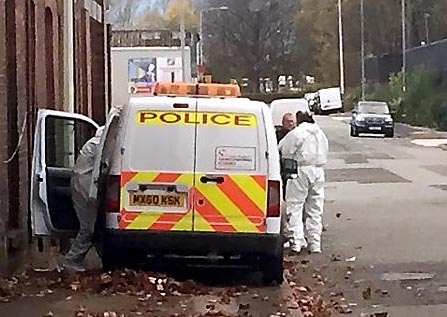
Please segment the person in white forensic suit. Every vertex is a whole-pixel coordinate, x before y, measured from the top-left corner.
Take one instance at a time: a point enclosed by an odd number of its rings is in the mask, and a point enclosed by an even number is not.
[[[70,250],[65,256],[63,265],[66,269],[78,272],[86,271],[83,263],[86,256],[93,244],[93,239],[98,210],[97,201],[90,199],[89,195],[90,187],[93,181],[93,172],[95,161],[104,127],[100,127],[97,131],[94,137],[87,141],[82,148],[74,166],[71,181],[71,192],[73,204],[79,221],[80,227],[79,231],[71,246]]]
[[[324,205],[324,197],[325,173],[323,168],[327,161],[329,147],[327,138],[325,134],[322,130],[315,122],[311,115],[307,113],[300,112],[296,113],[297,127],[289,133],[279,144],[279,150],[282,154],[283,158],[296,161],[296,174],[291,174],[287,182],[286,191],[286,211],[288,219],[287,228],[289,232],[289,244],[292,252],[299,253],[306,247],[312,253],[321,253],[321,238],[323,226],[322,221]],[[303,219],[303,211],[305,214],[305,225]]]

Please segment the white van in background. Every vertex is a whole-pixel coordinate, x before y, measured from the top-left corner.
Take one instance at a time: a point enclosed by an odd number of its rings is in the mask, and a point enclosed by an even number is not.
[[[295,114],[299,111],[311,113],[307,99],[300,99],[281,99],[275,100],[271,103],[270,107],[272,111],[272,115],[273,121],[275,127],[281,126],[282,122],[282,118],[285,114],[290,113]]]
[[[326,114],[332,112],[340,112],[343,110],[343,106],[340,88],[338,87],[332,88],[322,89],[318,91],[318,100],[317,105],[315,111],[318,114]]]

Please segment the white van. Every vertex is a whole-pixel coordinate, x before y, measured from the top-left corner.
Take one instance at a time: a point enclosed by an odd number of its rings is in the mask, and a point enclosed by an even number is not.
[[[342,101],[340,88],[336,87],[332,88],[322,89],[318,91],[318,100],[316,110],[316,114],[325,114],[325,113],[341,111],[343,110],[343,106]]]
[[[282,119],[285,114],[290,113],[294,115],[299,111],[304,112],[311,113],[307,99],[301,99],[297,98],[295,99],[282,99],[274,100],[270,105],[272,112],[273,124],[277,127],[282,125]]]
[[[163,96],[132,98],[119,116],[110,115],[101,141],[102,155],[98,158],[94,173],[95,184],[90,194],[101,202],[98,225],[103,233],[99,249],[104,267],[108,268],[125,264],[128,260],[141,260],[150,255],[201,256],[218,255],[228,259],[236,256],[253,260],[262,270],[266,282],[282,282],[283,240],[280,232],[281,220],[281,184],[279,156],[270,109],[263,103],[240,98],[181,96]],[[40,110],[37,123],[33,165],[31,193],[32,229],[35,236],[70,234],[76,231],[78,225],[70,199],[70,175],[79,149],[98,126],[88,118],[80,115],[46,110]],[[165,86],[165,94],[170,95],[169,86]]]

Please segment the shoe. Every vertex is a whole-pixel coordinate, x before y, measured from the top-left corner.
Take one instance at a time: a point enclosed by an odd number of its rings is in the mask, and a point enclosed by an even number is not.
[[[65,270],[74,272],[79,273],[86,272],[86,268],[81,264],[76,263],[69,261],[65,261],[67,262],[63,263],[63,267]]]
[[[302,255],[301,249],[296,249],[298,248],[292,249],[290,248],[286,250],[285,255],[288,257],[293,257]]]
[[[322,253],[321,248],[321,247],[314,245],[310,245],[308,249],[310,253],[315,254],[320,254]]]

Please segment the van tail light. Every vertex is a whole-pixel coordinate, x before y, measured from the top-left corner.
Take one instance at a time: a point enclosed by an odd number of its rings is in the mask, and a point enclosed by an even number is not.
[[[111,213],[119,213],[120,211],[120,175],[109,175],[107,179],[107,186],[105,198],[105,206],[106,212]]]
[[[281,185],[280,181],[270,181],[269,179],[268,184],[268,202],[267,213],[267,217],[280,217],[280,204],[281,200],[280,191]]]

